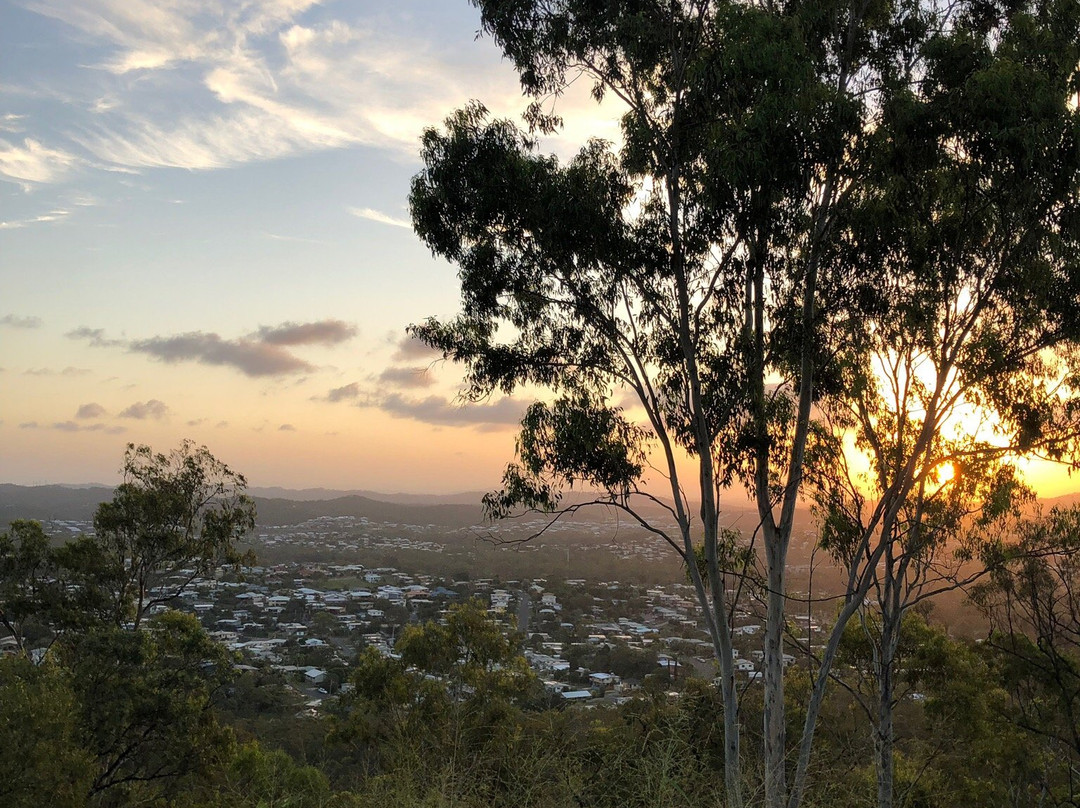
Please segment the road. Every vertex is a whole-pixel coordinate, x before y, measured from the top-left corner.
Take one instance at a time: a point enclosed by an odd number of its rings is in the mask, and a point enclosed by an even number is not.
[[[521,590],[516,593],[518,598],[518,602],[517,619],[518,629],[527,639],[529,635],[528,631],[531,608],[531,600],[527,590]]]

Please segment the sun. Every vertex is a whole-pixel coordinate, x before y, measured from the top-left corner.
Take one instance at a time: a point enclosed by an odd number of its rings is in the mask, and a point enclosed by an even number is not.
[[[952,481],[956,475],[956,470],[954,466],[951,462],[946,461],[935,468],[935,476],[938,483],[944,485]]]

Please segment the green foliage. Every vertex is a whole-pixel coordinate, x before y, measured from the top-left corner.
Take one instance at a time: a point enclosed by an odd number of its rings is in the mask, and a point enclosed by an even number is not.
[[[111,501],[100,505],[94,516],[96,539],[105,553],[123,566],[125,580],[117,595],[118,612],[131,607],[136,627],[152,607],[176,597],[196,576],[208,574],[223,564],[238,564],[244,559],[234,545],[254,528],[254,504],[244,493],[247,480],[216,459],[207,449],[186,441],[168,455],[153,452],[149,447],[129,444],[124,458],[123,481]]]
[[[508,635],[499,623],[491,619],[481,601],[472,600],[449,607],[444,623],[429,622],[420,627],[407,626],[397,644],[403,665],[448,678],[455,692],[466,690],[483,699],[515,698],[527,694],[535,679],[520,652],[520,638],[515,634]]]
[[[211,705],[215,692],[231,674],[231,659],[223,647],[209,638],[193,616],[169,611],[150,620],[142,631],[130,631],[105,625],[65,644],[60,657],[69,673],[77,702],[80,742],[93,753],[97,765],[91,791],[99,804],[121,804],[142,794],[173,793],[182,787],[183,778],[203,772],[221,759],[228,747],[232,735],[219,725]]]
[[[945,553],[977,514],[985,526],[1015,510],[1023,495],[1007,453],[1069,458],[1080,448],[1080,112],[1069,101],[1078,88],[1080,4],[1073,0],[948,6],[911,2],[765,4],[478,0],[483,31],[494,37],[535,102],[526,116],[528,132],[472,103],[423,135],[423,170],[414,178],[410,200],[416,234],[460,270],[462,311],[455,319],[412,326],[412,334],[464,365],[469,398],[543,387],[556,401],[530,409],[502,490],[485,499],[489,515],[503,518],[519,508],[557,509],[561,488],[582,483],[645,522],[634,504],[658,498],[642,480],[644,436],[660,451],[678,536],[651,524],[681,555],[703,605],[718,650],[727,639],[723,577],[732,558],[718,532],[719,491],[741,481],[757,503],[767,576],[766,669],[779,666],[787,552],[797,497],[810,492],[821,514],[825,549],[851,567],[843,624],[876,585],[887,638]],[[560,122],[543,104],[581,74],[624,103],[621,150],[592,140],[567,163],[540,153],[532,129],[550,133]],[[786,804],[782,678],[768,675],[767,804]],[[848,432],[871,459],[866,480],[846,467],[841,446]],[[635,432],[611,403],[627,394],[642,408],[647,432]],[[726,675],[728,732],[737,750],[737,695]],[[688,495],[677,466],[684,452],[694,460],[696,493]],[[989,414],[996,436],[963,423],[975,407]],[[699,508],[705,536],[699,562],[689,513]],[[810,709],[797,768],[805,771],[815,712]],[[741,804],[734,766],[728,776],[728,799]],[[939,473],[947,461],[958,472],[950,482]],[[894,664],[883,642],[882,671]],[[975,536],[968,556],[984,555]]]
[[[991,578],[976,590],[974,599],[991,620],[992,632],[983,647],[1004,695],[999,712],[1026,737],[1025,742],[1043,757],[1046,798],[1066,805],[1075,795],[1075,772],[1080,763],[1080,508],[1054,510],[1046,516],[1025,521],[1020,527],[1020,537],[1012,559],[995,570]]]
[[[210,793],[192,801],[191,808],[336,808],[354,804],[344,795],[334,795],[325,774],[316,767],[299,765],[282,750],[267,750],[255,741],[239,747],[210,785],[200,788]]]
[[[176,596],[196,575],[241,560],[234,543],[253,526],[254,508],[242,492],[245,481],[202,449],[186,443],[169,456],[153,454],[148,447],[129,446],[125,459],[125,479],[111,502],[100,505],[95,516],[96,534],[53,547],[37,522],[16,521],[0,539],[0,617],[25,655],[31,623],[41,643],[52,647],[42,666],[34,668],[27,657],[3,662],[5,673],[0,682],[0,726],[23,735],[5,740],[6,749],[24,748],[31,757],[26,772],[6,778],[14,804],[28,804],[32,788],[49,794],[39,778],[55,778],[56,804],[106,806],[171,801],[197,776],[206,775],[228,757],[232,735],[218,721],[213,699],[232,674],[232,657],[206,634],[193,616],[170,611],[145,620],[148,609]]]
[[[45,802],[58,808],[75,808],[85,805],[94,773],[92,754],[80,743],[75,699],[70,673],[53,664],[34,666],[25,657],[0,657],[0,751],[0,803],[11,808],[36,808]]]
[[[59,595],[55,583],[56,567],[49,541],[40,524],[34,521],[18,520],[12,522],[9,531],[0,534],[0,621],[15,640],[20,651],[25,651],[26,622],[33,618],[40,618]]]

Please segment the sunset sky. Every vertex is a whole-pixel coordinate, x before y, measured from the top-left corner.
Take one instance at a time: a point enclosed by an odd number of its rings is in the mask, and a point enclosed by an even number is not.
[[[457,310],[455,269],[432,258],[409,229],[406,199],[422,131],[474,97],[499,114],[516,116],[525,106],[513,71],[489,40],[477,40],[479,13],[463,0],[333,1],[271,0],[0,0],[0,482],[114,482],[125,442],[146,443],[163,450],[190,436],[258,484],[442,492],[491,487],[513,448],[513,428],[527,402],[500,400],[464,408],[454,402],[461,369],[433,363],[433,356],[403,340],[406,324]],[[559,104],[569,127],[546,148],[568,155],[590,134],[615,134],[614,118],[574,91]]]
[[[405,338],[406,324],[457,311],[454,267],[433,259],[409,228],[406,200],[422,130],[476,97],[498,115],[517,116],[525,106],[513,71],[490,40],[477,38],[479,13],[464,0],[0,0],[0,483],[114,483],[127,441],[166,450],[191,437],[248,477],[251,484],[443,493],[493,487],[512,452],[514,429],[528,400],[497,399],[464,408],[454,401],[461,372]],[[592,135],[617,140],[617,109],[593,105],[584,86],[575,86],[558,104],[568,126],[542,147],[566,157]],[[1057,473],[1036,478],[1046,497],[1076,491],[1080,484]]]

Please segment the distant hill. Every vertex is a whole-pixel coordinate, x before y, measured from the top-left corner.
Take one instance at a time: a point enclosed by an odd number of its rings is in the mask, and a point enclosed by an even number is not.
[[[1043,505],[1047,508],[1054,507],[1060,507],[1062,508],[1080,505],[1080,490],[1078,492],[1048,499],[1042,500]]]
[[[326,499],[303,500],[255,496],[259,525],[283,525],[296,524],[321,516],[351,516],[375,521],[417,525],[436,525],[450,527],[464,527],[481,521],[480,495],[476,496],[471,505],[455,504],[407,504],[381,501],[363,496],[352,495]],[[60,520],[90,520],[98,504],[113,497],[113,489],[103,486],[77,488],[57,485],[27,487],[0,483],[0,524],[5,525],[15,519]]]
[[[321,516],[351,516],[357,518],[366,518],[372,521],[414,525],[433,525],[456,528],[476,524],[483,519],[478,499],[473,505],[452,504],[438,505],[407,504],[380,501],[361,496],[353,495],[331,499],[302,501],[290,499],[255,497],[259,525],[287,525],[296,524]]]
[[[463,492],[443,495],[400,493],[385,493],[359,489],[341,490],[320,488],[292,489],[274,486],[275,487],[251,487],[248,491],[251,496],[268,499],[283,499],[303,502],[332,500],[350,497],[359,497],[386,503],[413,505],[476,505],[480,502],[484,492]]]
[[[59,485],[21,486],[10,484],[0,484],[0,525],[6,526],[10,521],[17,519],[56,520],[89,520],[98,504],[112,498],[114,490],[106,486],[63,486]]]
[[[307,489],[300,491],[272,488],[255,488],[250,491],[256,501],[259,525],[294,525],[322,516],[350,516],[378,522],[458,528],[482,523],[480,492],[441,496],[437,495],[383,494],[373,492],[344,494],[326,489]],[[0,483],[0,529],[15,519],[60,520],[90,520],[98,504],[112,498],[113,490],[106,486],[67,486],[61,485],[27,486]],[[753,504],[733,496],[724,506],[723,523],[751,531],[757,518]],[[572,521],[586,523],[602,523],[612,521],[617,516],[603,508],[581,510]],[[1080,504],[1080,492],[1042,501],[1045,508]],[[585,495],[572,492],[565,500],[566,504],[584,501]],[[667,519],[660,509],[654,506],[648,509],[650,518]],[[797,523],[809,524],[809,513],[800,506]],[[279,490],[284,496],[266,496]]]
[[[322,516],[366,518],[375,522],[460,528],[482,523],[481,493],[466,493],[445,497],[401,494],[387,495],[374,493],[370,496],[357,494],[322,496],[337,493],[323,489],[310,489],[296,493],[285,489],[252,489],[260,525],[294,525]],[[114,490],[106,486],[75,487],[58,485],[30,486],[0,484],[0,526],[17,519],[89,521],[99,503],[111,499]],[[617,515],[606,508],[581,510],[571,520],[580,523],[604,523],[616,521]],[[564,500],[565,504],[584,502],[589,497],[581,492],[570,492]],[[645,509],[653,517],[665,518],[664,513],[653,505]],[[264,496],[265,491],[285,491],[287,496]],[[728,510],[729,519],[738,516],[744,508]]]

